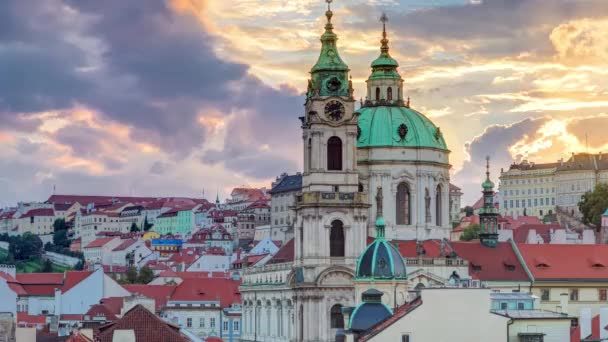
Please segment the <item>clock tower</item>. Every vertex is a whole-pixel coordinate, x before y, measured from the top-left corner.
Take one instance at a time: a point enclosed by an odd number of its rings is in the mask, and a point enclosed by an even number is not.
[[[338,37],[333,31],[332,17],[333,13],[328,6],[325,31],[321,38],[322,47],[318,60],[310,72],[304,115],[301,119],[304,144],[304,170],[302,182],[302,193],[297,197],[294,209],[297,217],[294,226],[295,243],[294,248],[294,273],[289,282],[292,287],[295,309],[296,341],[333,341],[337,330],[344,328],[340,308],[354,305],[354,276],[357,259],[366,246],[366,230],[369,207],[367,196],[359,186],[356,151],[358,131],[358,116],[355,112],[352,83],[349,78],[349,69],[339,55],[336,43]]]

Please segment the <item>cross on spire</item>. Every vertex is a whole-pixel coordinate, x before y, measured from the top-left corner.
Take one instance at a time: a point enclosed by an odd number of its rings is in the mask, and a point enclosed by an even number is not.
[[[327,2],[328,7],[328,11],[332,11],[331,10],[330,6],[333,1],[334,0],[325,0],[326,4]]]
[[[380,18],[380,20],[383,24],[383,36],[386,36],[386,24],[388,21],[389,20],[387,14],[383,12]]]

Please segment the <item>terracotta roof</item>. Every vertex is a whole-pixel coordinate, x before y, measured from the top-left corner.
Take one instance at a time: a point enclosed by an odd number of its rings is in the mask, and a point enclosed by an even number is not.
[[[571,280],[600,280],[605,281],[608,277],[608,245],[568,245],[562,244],[558,245],[544,244],[533,245],[531,244],[516,244],[528,267],[532,273],[535,281],[541,281],[560,280],[564,279]]]
[[[246,257],[247,259],[247,266],[253,266],[264,258],[270,254],[266,253],[265,254],[255,255],[250,255]]]
[[[34,209],[30,210],[26,213],[23,215],[19,217],[21,218],[25,218],[39,216],[55,216],[54,210],[49,208],[41,208],[37,209]]]
[[[560,165],[560,163],[531,163],[524,161],[519,164],[512,164],[509,169],[528,170],[532,170],[549,169],[554,168]]]
[[[451,183],[449,183],[449,191],[452,192],[461,192],[461,188],[460,188],[457,186]]]
[[[495,248],[490,248],[483,245],[478,241],[470,242],[450,242],[451,246],[459,257],[469,261],[469,273],[472,278],[484,281],[528,281],[530,280],[524,268],[519,261],[515,252],[509,242],[499,242]]]
[[[93,273],[95,272],[92,271],[66,271],[65,275],[65,279],[62,287],[61,288],[62,292],[64,293],[66,292],[78,284],[89,276]]]
[[[122,297],[110,297],[106,298],[102,298],[100,301],[100,304],[106,307],[109,311],[115,315],[119,315],[121,311],[124,304],[124,298]]]
[[[446,241],[443,245],[443,253],[441,252],[442,244],[441,240],[428,240],[420,241],[421,245],[421,250],[422,254],[418,255],[418,241],[414,240],[393,240],[391,243],[398,248],[400,253],[403,258],[415,258],[419,257],[436,258],[449,255],[452,251],[452,250]]]
[[[80,333],[81,332],[76,331],[71,333],[73,334],[69,336],[65,341],[66,342],[92,342],[92,340],[85,336]]]
[[[12,218],[13,216],[16,212],[16,210],[8,210],[10,211],[6,211],[0,214],[0,219],[5,219]]]
[[[138,294],[155,300],[155,307],[156,311],[160,311],[166,304],[168,298],[175,292],[176,286],[174,285],[145,285],[135,284],[133,285],[123,285],[124,288],[132,294]]]
[[[504,227],[507,229],[517,229],[524,225],[542,225],[543,223],[538,217],[534,216],[520,216],[517,218],[510,216],[502,216],[500,221],[505,223]]]
[[[17,273],[16,276],[16,280],[20,282],[23,285],[47,284],[51,284],[62,285],[63,283],[63,273]]]
[[[357,342],[362,342],[367,341],[396,322],[403,317],[414,310],[421,305],[422,305],[422,301],[420,297],[417,297],[416,299],[399,307],[394,311],[393,315],[382,321],[378,323],[363,334],[358,337]]]
[[[548,225],[540,223],[542,224],[525,224],[517,228],[514,232],[513,236],[513,240],[518,243],[526,243],[527,238],[530,230],[535,230],[537,235],[540,235],[545,243],[548,243],[552,240],[550,234],[552,230],[561,229],[560,224],[550,224]]]
[[[1,278],[5,279],[9,288],[19,296],[26,295],[27,293],[20,283],[14,278],[8,274],[3,272],[0,272],[0,278]]]
[[[98,328],[99,329],[95,339],[100,342],[109,342],[113,341],[114,330],[133,330],[137,341],[172,341],[179,342],[188,340],[179,333],[179,328],[164,321],[157,316],[146,309],[141,305],[136,305],[124,315],[121,319]]]
[[[267,203],[270,202],[266,199],[262,199],[264,198],[257,200],[246,208],[245,210],[252,209],[270,209],[270,205]]]
[[[107,237],[103,238],[99,238],[91,242],[84,247],[85,248],[94,248],[101,247],[113,240],[114,240],[115,237]]]
[[[103,204],[112,203],[112,201],[129,202],[138,202],[155,201],[157,198],[147,197],[138,197],[116,196],[99,196],[77,195],[52,195],[47,199],[46,203],[74,203],[78,202],[82,205],[86,205],[91,203],[98,204]]]
[[[172,301],[220,301],[221,308],[226,308],[236,303],[241,303],[241,295],[239,289],[241,282],[230,279],[212,278],[200,278],[196,279],[184,279],[182,283],[178,285],[170,299]]]
[[[223,342],[223,340],[221,338],[213,336],[207,338],[206,337],[205,342]]]
[[[17,323],[40,324],[46,324],[46,316],[44,315],[29,315],[25,312],[17,312]]]
[[[290,240],[277,251],[277,253],[267,262],[270,264],[285,263],[294,261],[294,240],[293,238]]]
[[[174,271],[170,269],[168,269],[163,271],[156,277],[178,277],[177,273]]]
[[[61,314],[60,316],[60,320],[65,321],[82,321],[83,319],[83,315],[79,314]]]
[[[118,319],[116,315],[106,306],[101,304],[95,304],[94,306],[93,304],[85,314],[85,316],[89,316],[87,317],[87,321],[92,321],[96,320],[94,318],[104,317],[104,320],[109,321],[114,321]]]
[[[126,249],[134,244],[139,240],[136,239],[125,239],[122,243],[113,249],[112,251],[121,251]]]

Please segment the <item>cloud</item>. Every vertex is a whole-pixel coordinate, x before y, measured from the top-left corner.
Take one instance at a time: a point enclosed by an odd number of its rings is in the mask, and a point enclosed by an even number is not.
[[[550,37],[560,59],[576,63],[581,63],[582,61],[594,63],[604,63],[608,58],[608,37],[605,32],[608,32],[608,19],[598,19],[594,20],[587,18],[582,19],[572,20],[565,23],[561,24],[552,30]]]
[[[467,189],[465,193],[463,204],[473,204],[480,196],[481,184],[485,178],[485,159],[488,155],[491,160],[491,176],[494,182],[498,185],[499,170],[509,165],[514,161],[523,156],[513,156],[509,148],[514,144],[524,137],[535,134],[540,127],[550,119],[542,118],[539,119],[526,119],[510,125],[493,125],[486,128],[484,132],[465,145],[465,151],[468,156],[461,169],[455,173],[453,182]]]

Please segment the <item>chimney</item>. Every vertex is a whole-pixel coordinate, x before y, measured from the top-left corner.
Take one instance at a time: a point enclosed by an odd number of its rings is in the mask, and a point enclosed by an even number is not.
[[[569,300],[568,293],[561,293],[560,296],[560,307],[559,305],[560,310],[558,310],[559,312],[567,314],[568,312],[568,302]],[[585,337],[587,336],[589,335],[585,335]]]

